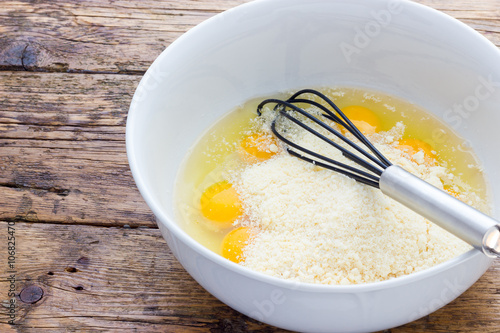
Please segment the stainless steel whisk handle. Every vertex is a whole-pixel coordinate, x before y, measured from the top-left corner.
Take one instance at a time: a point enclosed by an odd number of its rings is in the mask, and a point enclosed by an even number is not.
[[[397,166],[393,165],[385,169],[379,181],[381,191],[386,195],[394,199],[409,208],[478,249],[490,257],[500,257],[500,226],[499,222],[468,205]]]

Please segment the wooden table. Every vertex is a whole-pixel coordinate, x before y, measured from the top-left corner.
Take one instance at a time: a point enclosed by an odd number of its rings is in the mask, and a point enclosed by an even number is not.
[[[259,323],[227,307],[203,290],[183,269],[173,257],[156,226],[154,218],[137,191],[128,166],[125,149],[125,125],[128,107],[137,84],[152,61],[174,40],[195,25],[218,13],[249,0],[195,0],[177,1],[102,0],[4,1],[0,5],[0,289],[0,332],[92,332],[97,331],[134,332],[277,332],[281,330]],[[500,265],[498,261],[471,289],[446,307],[422,319],[386,332],[500,332]],[[472,1],[442,1],[420,0],[425,4],[445,12],[471,26],[500,47],[500,0]],[[9,269],[7,238],[15,235],[15,261]],[[10,299],[9,290],[12,285],[16,303],[14,325],[9,324]]]

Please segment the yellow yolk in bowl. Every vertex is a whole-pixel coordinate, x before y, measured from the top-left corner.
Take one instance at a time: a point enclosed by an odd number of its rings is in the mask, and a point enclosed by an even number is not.
[[[223,257],[237,263],[244,261],[244,250],[246,246],[250,243],[255,236],[255,231],[250,228],[246,227],[240,227],[229,232],[223,239],[221,249],[221,253]]]
[[[269,135],[255,133],[246,137],[241,141],[240,146],[241,146],[240,153],[241,158],[249,163],[267,160],[273,156],[278,152],[278,146],[275,138]]]
[[[214,184],[207,188],[203,193],[200,201],[202,214],[208,219],[218,223],[219,227],[227,227],[242,214],[242,206],[238,194],[230,183],[226,181],[222,181]]]
[[[365,107],[356,105],[352,105],[346,107],[341,110],[349,119],[363,134],[367,135],[372,134],[380,130],[380,121],[378,117],[369,109]],[[348,131],[342,128],[342,131],[344,134]]]
[[[419,152],[419,151],[423,151],[424,155],[425,162],[429,164],[435,162],[436,156],[431,145],[421,140],[417,139],[403,139],[398,142],[397,148],[408,153],[414,161],[413,155]]]
[[[444,190],[449,194],[457,198],[458,198],[460,194],[458,194],[460,193],[456,191],[450,186],[444,186]]]

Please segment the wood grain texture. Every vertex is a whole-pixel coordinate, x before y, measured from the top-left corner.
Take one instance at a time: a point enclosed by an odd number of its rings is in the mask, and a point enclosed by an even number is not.
[[[6,223],[15,223],[18,242],[16,265],[19,279],[16,291],[20,306],[15,327],[7,324],[7,274],[4,265],[0,270],[0,332],[285,332],[245,317],[216,300],[191,279],[171,254],[155,226],[154,218],[136,188],[128,167],[125,151],[125,121],[131,97],[142,75],[154,59],[172,42],[195,25],[220,12],[251,0],[51,0],[2,1],[0,8],[0,265],[6,264]],[[385,332],[397,333],[416,332],[500,332],[500,264],[496,263],[474,286],[454,302],[422,319]],[[471,26],[500,47],[500,0],[475,1],[469,0],[419,0],[418,2],[442,11]],[[30,285],[43,289],[42,299],[33,303],[21,302],[21,292]]]
[[[70,0],[68,1],[3,1],[0,10],[0,68],[8,69],[38,71],[135,73],[143,73],[164,48],[192,27],[217,13],[248,1],[240,0],[212,1],[208,0],[196,1],[191,0],[185,1],[108,1],[96,0],[88,1]]]
[[[18,297],[18,326],[8,326],[5,311],[0,312],[0,332],[87,332],[112,330],[122,332],[237,332],[230,327],[241,328],[250,331],[260,331],[265,325],[249,319],[226,306],[210,295],[193,280],[171,254],[157,229],[141,228],[137,229],[31,223],[16,223],[17,265],[18,292],[33,284],[43,289],[43,297],[35,304],[26,304]],[[5,274],[1,274],[0,295],[3,302],[8,288]],[[5,244],[7,224],[0,221],[0,240]],[[0,251],[0,263],[6,263],[6,250]],[[43,251],[38,247],[43,243]]]
[[[140,77],[132,75],[83,74],[73,75],[54,73],[0,72],[0,194],[2,198],[0,218],[6,220],[47,221],[61,223],[78,223],[108,225],[155,226],[153,216],[141,198],[129,171],[125,148],[125,121],[131,97]]]
[[[162,50],[186,31],[201,22],[219,12],[249,1],[249,0],[156,1],[152,0],[142,1],[129,0],[115,1],[93,0],[89,1],[69,0],[40,2],[36,1],[3,1],[0,10],[0,69],[38,71],[122,73],[143,73]],[[500,23],[498,19],[500,4],[499,0],[491,0],[482,2],[466,1],[454,1],[420,0],[419,2],[443,11],[460,20],[481,32],[495,44],[500,47]]]
[[[40,287],[43,291],[43,297],[34,304],[25,303],[18,297],[18,326],[8,326],[5,312],[0,312],[0,332],[90,332],[94,331],[145,332],[286,332],[257,322],[229,308],[210,295],[189,276],[172,255],[157,229],[143,228],[125,228],[28,223],[16,223],[17,264],[18,292],[30,286]],[[500,323],[498,318],[500,294],[497,281],[500,270],[498,261],[471,289],[449,305],[422,319],[401,327],[385,331],[394,333],[413,332],[478,332],[492,333],[500,331]],[[0,298],[5,304],[8,285],[5,272],[0,279]],[[0,221],[0,243],[5,244],[7,223]],[[0,252],[0,263],[6,263],[6,252],[3,248]]]

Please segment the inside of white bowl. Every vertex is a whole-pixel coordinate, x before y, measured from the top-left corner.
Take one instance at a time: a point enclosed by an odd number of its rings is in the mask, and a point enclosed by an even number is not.
[[[251,3],[236,11],[229,11],[211,19],[187,33],[166,49],[148,71],[138,88],[132,103],[127,126],[127,145],[131,167],[142,194],[155,212],[165,218],[164,224],[175,221],[173,202],[174,186],[179,167],[186,154],[201,134],[223,115],[249,99],[304,87],[339,86],[365,87],[398,96],[421,106],[445,121],[468,142],[480,160],[492,193],[493,207],[500,207],[500,154],[495,153],[496,142],[500,142],[500,52],[476,32],[462,24],[440,13],[410,2],[372,1],[368,8],[365,1],[351,0],[282,0],[268,1],[266,13],[262,13],[259,7]],[[492,213],[498,217],[498,209]]]

